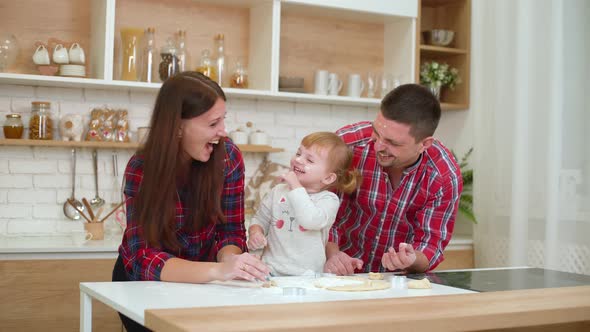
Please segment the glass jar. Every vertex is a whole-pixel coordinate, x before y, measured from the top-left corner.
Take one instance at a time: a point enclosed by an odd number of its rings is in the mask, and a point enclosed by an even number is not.
[[[236,62],[234,71],[233,72],[230,81],[230,87],[235,88],[248,88],[248,77],[246,68],[243,65],[243,60],[239,59]]]
[[[197,72],[199,72],[215,81],[217,72],[212,60],[210,56],[210,52],[208,49],[204,49],[201,53],[200,65],[196,69]]]
[[[177,50],[174,44],[174,41],[169,38],[164,46],[160,49],[161,61],[159,67],[159,75],[162,82],[163,82],[170,77],[175,75],[175,74],[179,73],[179,60],[177,54]]]
[[[141,63],[139,58],[141,53],[140,47],[144,32],[143,29],[137,28],[123,28],[121,31],[121,49],[122,53],[121,80],[132,81],[138,81],[140,78],[138,74],[138,68]]]
[[[24,129],[23,123],[20,114],[7,114],[5,123],[4,121],[3,129],[5,138],[10,139],[18,139],[22,138],[23,133]]]
[[[51,102],[42,102],[36,101],[32,102],[30,122],[29,123],[29,138],[39,140],[53,140],[53,122],[50,110],[51,106]]]

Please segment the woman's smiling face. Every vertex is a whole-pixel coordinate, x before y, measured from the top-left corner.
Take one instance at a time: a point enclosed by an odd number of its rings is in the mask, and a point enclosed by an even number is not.
[[[206,112],[194,118],[182,120],[182,123],[180,131],[181,135],[182,148],[187,157],[206,163],[209,159],[213,150],[213,145],[219,143],[221,139],[227,136],[224,119],[226,114],[225,102],[219,97],[212,108]]]

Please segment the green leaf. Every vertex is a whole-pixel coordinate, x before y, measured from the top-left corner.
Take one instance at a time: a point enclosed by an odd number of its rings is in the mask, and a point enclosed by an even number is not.
[[[477,220],[474,214],[471,203],[460,201],[458,211],[474,223],[477,224]]]

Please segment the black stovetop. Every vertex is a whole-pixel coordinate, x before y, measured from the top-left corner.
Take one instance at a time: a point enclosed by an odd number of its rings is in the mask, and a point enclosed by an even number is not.
[[[411,274],[407,276],[414,279],[422,279],[426,275],[431,282],[444,285],[481,292],[511,290],[564,287],[590,285],[590,276],[557,271],[537,268],[508,268],[506,269],[489,269],[466,271],[431,272],[423,274]]]

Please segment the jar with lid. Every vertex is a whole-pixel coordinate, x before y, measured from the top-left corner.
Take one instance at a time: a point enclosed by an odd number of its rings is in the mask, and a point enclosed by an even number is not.
[[[23,133],[24,129],[23,123],[20,114],[7,114],[5,123],[4,121],[3,129],[5,138],[10,139],[18,139],[22,138]]]
[[[210,56],[210,52],[208,49],[204,49],[201,53],[200,65],[196,69],[196,71],[201,73],[206,76],[214,80],[216,79],[216,76],[217,72],[212,60]]]
[[[164,46],[160,49],[161,61],[159,67],[159,75],[162,82],[164,82],[166,79],[179,73],[179,59],[177,55],[177,50],[175,44],[173,40],[169,38]]]
[[[230,87],[235,88],[248,88],[248,78],[247,71],[243,64],[243,60],[239,58],[236,62],[234,71],[233,72],[230,81]]]
[[[44,102],[36,101],[32,103],[31,115],[29,123],[29,138],[39,140],[53,140],[53,122],[50,110],[51,106],[51,102]]]

